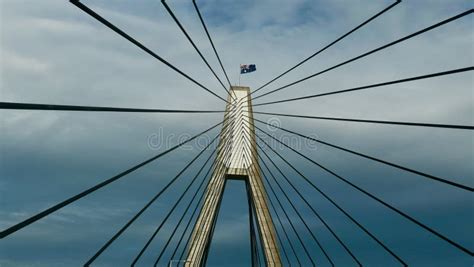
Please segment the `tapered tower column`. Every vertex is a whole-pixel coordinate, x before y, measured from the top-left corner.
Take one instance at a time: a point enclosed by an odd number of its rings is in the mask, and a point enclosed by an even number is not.
[[[248,122],[253,119],[252,106],[249,87],[232,86],[227,99],[228,103],[224,117],[223,129],[221,133],[217,156],[215,160],[215,168],[209,184],[205,192],[204,203],[194,227],[188,247],[186,266],[200,266],[205,264],[222,197],[226,179],[244,179],[248,185],[248,193],[257,225],[257,229],[267,265],[272,266],[281,266],[281,259],[278,247],[276,234],[268,205],[267,195],[263,183],[257,158],[255,131],[253,124]]]

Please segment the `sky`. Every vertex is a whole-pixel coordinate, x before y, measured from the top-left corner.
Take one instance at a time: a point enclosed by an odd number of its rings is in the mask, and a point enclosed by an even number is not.
[[[173,109],[224,110],[224,103],[148,55],[65,0],[0,0],[0,101],[54,104]],[[0,118],[0,229],[4,229],[40,211],[161,152],[182,140],[222,121],[223,114],[140,114],[1,110]],[[389,5],[393,1],[347,0],[262,0],[258,1],[198,0],[198,4],[232,83],[239,84],[239,64],[256,64],[257,72],[240,76],[240,84],[255,89]],[[199,152],[200,144],[191,143],[110,185],[1,240],[0,245],[0,266],[80,266]],[[472,131],[350,123],[255,115],[261,120],[405,166],[474,187],[474,137]],[[318,144],[310,143],[278,130],[257,124],[276,137],[286,140],[304,154],[468,248],[474,251],[474,204],[472,194]],[[471,71],[454,75],[302,101],[255,107],[259,111],[309,115],[435,123],[474,125],[474,78]],[[255,100],[255,104],[455,69],[474,65],[473,16],[469,15],[427,33],[278,92]],[[412,266],[472,266],[474,262],[470,257],[345,184],[287,149],[278,147],[277,151]],[[261,91],[266,92],[317,72],[472,8],[472,2],[461,0],[406,0],[364,27]],[[85,4],[195,79],[224,98],[225,93],[158,0],[125,1],[83,0]],[[241,266],[249,264],[247,199],[241,182],[233,181],[227,186],[208,261],[208,266]],[[366,266],[399,266],[397,262],[267,148],[268,154],[361,261]],[[172,187],[155,203],[95,262],[94,266],[128,266],[186,186],[213,150],[207,150]],[[285,181],[267,159],[271,171],[283,185],[310,227],[338,266],[356,266],[355,262]],[[170,6],[223,81],[224,77],[190,0],[169,1]],[[183,211],[183,204],[171,218],[140,260],[137,266],[151,266]],[[279,198],[319,266],[328,266],[328,262],[295,213],[280,192]],[[288,234],[304,266],[310,263],[293,232]],[[201,142],[214,138],[220,131],[215,128]],[[291,263],[296,260],[285,242]],[[282,216],[283,225],[290,230],[290,223]],[[262,164],[264,176],[272,178]],[[164,258],[171,257],[169,249]]]

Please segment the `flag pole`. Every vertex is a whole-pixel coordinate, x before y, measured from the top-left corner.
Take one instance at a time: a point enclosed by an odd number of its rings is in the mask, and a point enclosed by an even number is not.
[[[239,85],[240,87],[241,75],[241,69],[240,70],[239,68]],[[241,63],[240,65],[240,69],[241,67],[242,65]]]

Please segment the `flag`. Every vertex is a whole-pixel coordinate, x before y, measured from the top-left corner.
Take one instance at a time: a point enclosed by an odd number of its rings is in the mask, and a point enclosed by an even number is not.
[[[250,64],[246,65],[248,64],[242,65],[241,63],[240,68],[240,73],[243,74],[252,72],[256,71],[256,65],[254,64]]]

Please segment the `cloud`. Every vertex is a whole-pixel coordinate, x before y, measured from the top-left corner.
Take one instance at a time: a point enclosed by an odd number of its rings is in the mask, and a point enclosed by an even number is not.
[[[0,101],[152,108],[223,109],[224,103],[174,72],[66,1],[61,0],[40,2],[4,0],[1,4]],[[31,111],[0,111],[0,200],[2,229],[158,153],[147,145],[149,137],[156,132],[164,136],[197,133],[222,119],[222,114],[200,115],[62,113]],[[231,80],[235,85],[239,80],[238,67],[239,63],[256,63],[258,72],[241,76],[241,83],[255,89],[384,8],[393,1],[294,0],[234,1],[199,0],[198,4]],[[137,210],[183,167],[198,151],[179,150],[71,206],[1,242],[0,265],[65,266],[81,264]],[[465,73],[450,76],[298,102],[259,107],[258,110],[284,113],[472,125],[474,121],[473,74]],[[471,133],[451,130],[434,130],[280,118],[283,127],[307,134],[315,134],[322,139],[423,171],[472,185],[474,145]],[[473,65],[472,34],[472,15],[352,63],[254,102],[257,103],[353,87]],[[468,235],[472,221],[472,197],[411,175],[362,160],[318,145],[318,150],[302,148],[304,152],[425,221],[440,231],[471,247],[473,238]],[[266,92],[322,70],[471,8],[470,1],[405,1],[339,43],[261,91]],[[86,4],[173,64],[221,96],[225,93],[158,1],[84,1]],[[471,260],[383,209],[286,150],[282,150],[285,155],[347,208],[352,211],[413,263],[420,265],[435,263],[463,264]],[[167,196],[157,202],[97,264],[116,266],[128,263],[166,212],[197,167],[193,167]],[[368,263],[381,263],[388,259],[374,245],[334,211],[333,207],[303,183],[297,182],[298,186],[358,250]],[[170,5],[220,77],[223,75],[190,1],[170,1]],[[237,225],[230,223],[235,217],[222,222],[230,228],[215,237],[224,244],[245,242],[234,236],[245,228],[245,220],[239,217]],[[341,264],[350,264],[350,259],[319,223],[311,221],[332,254],[341,257]],[[410,246],[405,243],[407,236],[414,236]],[[425,245],[434,253],[419,250]],[[153,260],[147,256],[142,263],[147,264]],[[157,241],[152,254],[161,247]],[[261,120],[268,120],[268,116],[258,115]],[[307,209],[304,217],[313,218]]]

